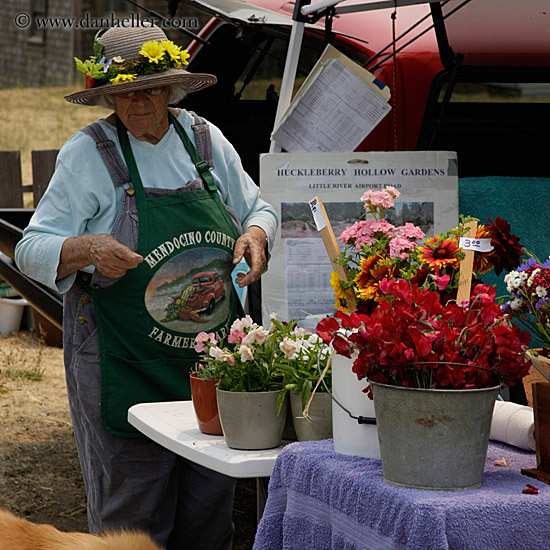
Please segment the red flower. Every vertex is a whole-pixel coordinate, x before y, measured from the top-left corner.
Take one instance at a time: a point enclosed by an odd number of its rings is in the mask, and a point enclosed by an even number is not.
[[[488,255],[487,260],[493,264],[495,272],[498,276],[503,270],[512,271],[521,263],[521,258],[523,246],[519,241],[519,237],[511,233],[509,223],[497,216],[496,221],[488,218],[491,224],[486,228],[491,236],[491,243],[493,247],[493,251]]]
[[[508,316],[495,304],[496,292],[492,286],[478,285],[474,288],[469,305],[463,306],[453,303],[441,305],[438,292],[423,289],[403,279],[392,279],[382,285],[387,299],[380,302],[370,315],[338,313],[333,320],[324,319],[318,326],[317,333],[326,341],[331,340],[336,353],[350,357],[358,351],[352,370],[359,377],[386,384],[409,387],[452,388],[481,388],[494,386],[502,382],[504,386],[513,385],[528,373],[530,365],[522,356],[531,335],[511,323]]]
[[[333,338],[334,333],[340,329],[340,325],[336,319],[329,317],[323,319],[317,324],[316,331],[317,334],[322,340],[325,344],[330,344]]]

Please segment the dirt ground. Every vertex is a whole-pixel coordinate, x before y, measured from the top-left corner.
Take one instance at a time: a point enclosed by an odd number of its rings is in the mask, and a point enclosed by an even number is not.
[[[86,500],[67,402],[62,355],[62,349],[45,345],[31,332],[21,332],[10,336],[0,336],[0,506],[36,523],[48,523],[64,531],[87,531]],[[234,509],[235,534],[234,550],[248,550],[252,548],[256,524],[255,484],[254,480],[238,480]]]

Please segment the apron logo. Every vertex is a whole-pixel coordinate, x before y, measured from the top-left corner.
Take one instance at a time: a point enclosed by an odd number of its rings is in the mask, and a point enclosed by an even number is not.
[[[196,342],[196,337],[188,337],[178,336],[170,333],[157,327],[153,327],[148,337],[162,344],[173,347],[190,349],[195,347]],[[221,327],[215,334],[216,339],[219,341],[223,340],[229,333],[229,322],[226,325]]]
[[[170,241],[166,241],[157,247],[144,258],[151,269],[155,268],[158,263],[165,258],[170,256],[175,252],[179,253],[180,249],[201,244],[204,236],[205,243],[221,246],[230,250],[234,248],[235,239],[220,231],[214,231],[210,230],[203,232],[199,231],[183,233],[175,237]]]
[[[200,323],[200,330],[214,330],[224,324],[229,316],[232,286],[231,273],[234,267],[232,263],[232,254],[220,248],[206,247],[194,247],[173,255],[170,259],[157,268],[145,291],[145,304],[150,316],[163,328],[155,329],[148,336],[167,345],[178,347],[191,347],[185,340],[185,336],[198,333],[197,327]],[[214,231],[204,232],[204,240],[216,238]],[[175,340],[170,341],[165,337],[169,333]],[[170,249],[163,244],[166,251]],[[160,246],[154,250],[161,250]]]

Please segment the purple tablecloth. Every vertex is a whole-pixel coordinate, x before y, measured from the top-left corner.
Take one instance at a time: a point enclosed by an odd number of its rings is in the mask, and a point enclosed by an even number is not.
[[[382,482],[382,470],[380,461],[334,453],[332,440],[321,441],[289,444],[278,456],[270,482],[266,507],[256,535],[254,550],[493,550],[540,550],[550,547],[550,486],[522,475],[519,469],[536,467],[536,454],[490,441],[482,489],[456,492],[426,491],[396,487]],[[539,495],[521,493],[528,483],[540,488]],[[495,466],[494,460],[505,457],[507,467]]]

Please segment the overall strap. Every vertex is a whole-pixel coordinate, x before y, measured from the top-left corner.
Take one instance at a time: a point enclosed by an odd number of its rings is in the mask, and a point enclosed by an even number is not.
[[[189,138],[187,134],[177,119],[169,112],[169,118],[180,137],[195,166],[196,167],[201,178],[204,182],[207,190],[210,192],[217,192],[217,187],[213,177],[210,171],[210,167],[208,162],[202,159],[197,150]]]
[[[96,149],[98,150],[115,186],[121,186],[126,191],[128,195],[133,195],[134,191],[128,169],[119,154],[114,142],[108,138],[104,131],[99,123],[95,122],[82,129],[83,132],[91,137],[96,142]]]
[[[214,169],[213,152],[213,148],[209,126],[205,120],[194,112],[190,111],[189,113],[193,116],[194,122],[192,126],[195,135],[195,139],[199,155],[208,162],[211,169]]]

